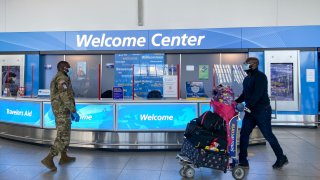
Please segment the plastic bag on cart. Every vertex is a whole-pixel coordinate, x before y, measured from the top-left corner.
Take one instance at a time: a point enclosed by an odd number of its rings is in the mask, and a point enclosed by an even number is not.
[[[228,86],[224,86],[220,84],[220,85],[216,87],[213,91],[213,95],[212,99],[210,103],[210,106],[214,108],[214,112],[216,113],[226,121],[226,126],[229,131],[229,123],[232,118],[236,115],[236,112],[235,108],[237,104],[234,100],[234,94],[232,88]],[[232,140],[230,135],[229,132],[227,136],[228,138],[228,145],[231,145]]]
[[[234,93],[231,87],[227,86],[223,86],[221,83],[220,85],[216,87],[213,91],[213,96],[211,102],[210,101],[210,106],[214,108],[214,112],[216,113],[226,121],[229,122],[230,119],[236,115],[235,107],[237,103],[234,100]]]

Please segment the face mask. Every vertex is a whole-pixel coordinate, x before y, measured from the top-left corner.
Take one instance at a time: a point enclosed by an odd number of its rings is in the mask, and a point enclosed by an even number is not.
[[[71,67],[69,68],[68,69],[68,70],[67,74],[70,78],[73,72]]]
[[[16,78],[12,78],[12,81],[15,82],[16,80]]]
[[[252,65],[245,63],[243,64],[242,65],[242,69],[245,71],[247,71],[251,69]]]

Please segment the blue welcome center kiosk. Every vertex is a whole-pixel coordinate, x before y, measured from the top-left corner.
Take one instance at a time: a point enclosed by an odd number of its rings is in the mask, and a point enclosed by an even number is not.
[[[0,67],[2,74],[0,105],[0,136],[23,141],[44,144],[51,144],[55,137],[55,123],[48,97],[40,97],[38,89],[49,89],[49,83],[56,71],[56,63],[62,60],[68,60],[75,72],[72,81],[76,95],[76,108],[80,115],[80,121],[72,123],[71,146],[101,148],[128,149],[168,149],[180,147],[186,125],[190,120],[210,109],[209,104],[210,98],[188,100],[185,86],[186,82],[202,82],[205,93],[209,98],[215,83],[221,83],[233,86],[236,96],[241,92],[243,75],[239,65],[249,56],[259,57],[260,62],[259,69],[265,72],[269,81],[269,93],[272,101],[273,113],[273,125],[317,127],[319,95],[318,81],[320,36],[320,26],[290,26],[285,27],[218,28],[209,29],[148,30],[116,31],[42,32],[22,32],[0,33]],[[22,97],[8,97],[9,88],[6,82],[11,72],[15,72]],[[114,87],[123,87],[123,99],[100,98],[101,93]],[[165,96],[161,99],[144,99],[150,90],[158,90]],[[251,137],[252,143],[264,143],[265,141],[256,128]],[[166,85],[168,89],[164,91],[163,75],[174,75],[166,77]],[[209,67],[200,75],[200,67]],[[178,92],[172,91],[172,87],[178,87]]]

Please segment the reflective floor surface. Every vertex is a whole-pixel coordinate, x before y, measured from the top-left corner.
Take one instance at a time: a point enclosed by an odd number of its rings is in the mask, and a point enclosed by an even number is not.
[[[61,166],[58,165],[58,157],[55,158],[55,162],[58,168],[57,172],[51,172],[44,167],[40,162],[48,153],[49,147],[9,140],[0,138],[0,180],[23,180],[27,179],[38,180],[48,180],[52,179],[63,180],[75,179],[76,180],[157,180],[178,180],[183,179],[179,174],[180,166],[175,158],[178,151],[156,151],[138,152],[98,150],[71,148],[69,154],[77,157],[76,162]],[[250,168],[247,172],[246,179],[259,180],[302,180],[320,180],[320,129],[300,128],[274,128],[274,132],[283,148],[289,160],[289,164],[280,170],[274,170],[271,166],[276,160],[272,150],[268,143],[264,145],[249,146],[249,158]],[[196,173],[194,179],[204,180],[225,179],[233,179],[231,172],[224,173],[220,171],[204,168],[196,169]]]

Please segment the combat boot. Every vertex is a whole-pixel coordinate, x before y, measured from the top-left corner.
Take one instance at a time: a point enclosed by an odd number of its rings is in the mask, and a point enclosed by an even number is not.
[[[74,157],[69,157],[66,152],[61,152],[61,157],[59,163],[60,165],[75,161],[77,159]]]
[[[53,160],[54,156],[53,156],[49,153],[41,162],[42,164],[52,171],[56,171],[57,169],[55,165]]]

